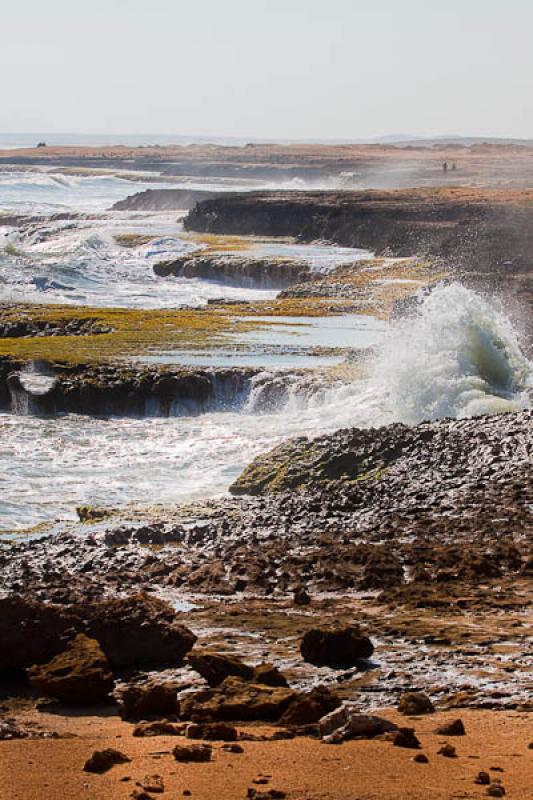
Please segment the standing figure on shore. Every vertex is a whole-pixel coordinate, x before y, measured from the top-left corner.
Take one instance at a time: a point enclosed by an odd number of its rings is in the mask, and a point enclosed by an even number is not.
[[[448,165],[446,161],[445,161],[442,166],[443,173],[446,174],[447,174],[448,169]]]

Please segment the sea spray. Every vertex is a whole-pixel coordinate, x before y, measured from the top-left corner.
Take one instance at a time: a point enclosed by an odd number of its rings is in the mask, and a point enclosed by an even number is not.
[[[372,371],[375,382],[385,389],[392,419],[410,424],[445,417],[460,418],[518,410],[528,406],[527,388],[531,385],[532,365],[522,353],[518,333],[509,318],[476,292],[455,283],[437,287],[422,301],[415,315],[394,324]]]

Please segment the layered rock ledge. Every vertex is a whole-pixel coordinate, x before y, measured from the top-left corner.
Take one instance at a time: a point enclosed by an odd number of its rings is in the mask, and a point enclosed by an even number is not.
[[[183,256],[177,259],[157,264],[154,268],[155,275],[165,277],[171,275],[184,278],[197,278],[243,288],[264,289],[284,289],[295,284],[306,281],[312,275],[308,263],[281,258],[245,256],[218,254],[205,254],[200,253]]]
[[[491,275],[498,271],[501,277],[510,274],[530,280],[533,267],[533,192],[458,189],[421,189],[390,191],[282,192],[255,192],[222,196],[199,203],[189,214],[184,223],[187,230],[224,234],[293,236],[305,241],[323,239],[345,246],[366,248],[378,253],[389,252],[397,256],[427,255],[441,257],[468,273],[476,272]]]
[[[47,415],[67,412],[103,416],[111,415],[130,416],[177,416],[203,413],[208,411],[240,407],[248,396],[252,379],[259,371],[252,368],[224,368],[198,369],[182,367],[164,368],[110,364],[38,364],[30,365],[8,358],[0,358],[0,410]],[[41,377],[48,379],[42,387]]]
[[[170,189],[149,189],[129,196],[123,200],[115,202],[111,210],[118,211],[161,211],[184,210],[192,208],[198,202],[215,197],[217,193],[204,190]]]

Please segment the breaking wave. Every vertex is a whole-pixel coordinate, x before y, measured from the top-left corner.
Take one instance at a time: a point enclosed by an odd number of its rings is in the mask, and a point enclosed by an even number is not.
[[[460,418],[518,410],[529,405],[528,390],[532,385],[533,367],[521,350],[519,334],[508,317],[476,293],[458,284],[437,287],[419,305],[416,315],[400,321],[394,325],[373,370],[375,378],[386,389],[392,419],[412,424],[424,420],[448,417]]]

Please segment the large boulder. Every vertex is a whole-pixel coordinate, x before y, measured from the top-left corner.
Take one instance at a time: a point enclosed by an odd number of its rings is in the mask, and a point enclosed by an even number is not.
[[[78,634],[64,651],[56,656],[47,664],[34,666],[29,672],[30,683],[39,694],[58,699],[65,703],[84,706],[100,703],[106,699],[114,686],[113,676],[108,661],[96,640],[89,638],[83,634]]]
[[[118,697],[119,712],[122,718],[128,720],[147,720],[153,718],[173,717],[179,715],[178,686],[171,682],[153,679],[143,683],[133,683],[126,686]]]
[[[78,621],[71,608],[59,605],[45,603],[18,595],[11,595],[0,599],[0,640],[2,644],[0,651],[0,670],[19,669],[28,668],[35,664],[45,663],[58,654],[79,631]]]
[[[194,693],[182,699],[181,706],[181,718],[197,722],[230,721],[258,721],[273,722],[278,720],[297,696],[297,692],[284,687],[274,687],[247,682],[235,677],[229,677],[220,686]]]
[[[196,641],[196,636],[180,622],[173,608],[168,604],[156,598],[140,593],[124,598],[117,598],[94,604],[88,615],[87,626],[89,633],[101,643],[102,648],[113,666],[119,668],[142,665],[147,666],[176,665],[181,663]]]
[[[3,646],[0,651],[0,670],[27,668],[45,663],[62,651],[77,634],[82,633],[97,640],[113,668],[172,665],[179,665],[196,640],[194,634],[180,622],[174,610],[169,604],[145,594],[138,593],[127,597],[95,602],[78,602],[70,604],[46,603],[17,594],[0,599],[0,640]]]
[[[210,651],[200,651],[194,650],[187,655],[187,660],[191,667],[203,677],[208,683],[210,687],[215,687],[219,685],[228,677],[237,677],[243,680],[251,680],[254,676],[254,672],[253,668],[245,664],[242,660],[235,656],[217,653]]]
[[[276,722],[286,725],[304,725],[313,724],[341,703],[340,699],[327,689],[320,686],[308,693],[299,692],[283,686],[272,686],[244,681],[238,678],[229,677],[218,687],[197,692],[181,700],[181,719],[190,719],[196,723],[223,721],[251,721]]]
[[[325,629],[312,629],[306,632],[302,640],[300,648],[303,659],[316,666],[327,666],[338,669],[356,666],[363,660],[368,659],[373,653],[374,648],[370,639],[362,634],[358,626],[348,626]]]

